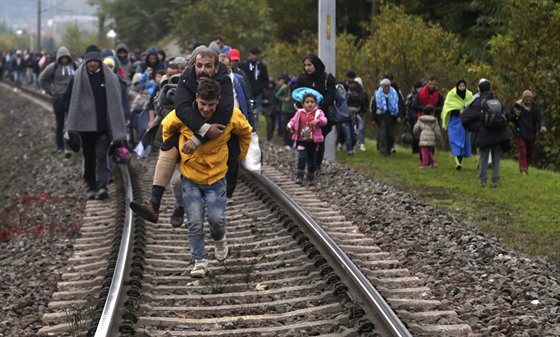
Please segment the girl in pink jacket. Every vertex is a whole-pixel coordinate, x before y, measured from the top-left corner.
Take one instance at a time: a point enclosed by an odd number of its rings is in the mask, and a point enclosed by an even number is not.
[[[324,141],[324,137],[321,128],[327,124],[327,119],[323,111],[317,107],[317,99],[315,95],[311,93],[307,93],[303,95],[302,102],[303,108],[297,110],[294,116],[288,123],[288,130],[292,135],[292,140],[295,142],[299,155],[297,166],[296,184],[303,185],[304,170],[307,164],[307,184],[311,186],[315,185],[314,180],[314,176],[316,168],[316,157],[318,149],[318,144]]]

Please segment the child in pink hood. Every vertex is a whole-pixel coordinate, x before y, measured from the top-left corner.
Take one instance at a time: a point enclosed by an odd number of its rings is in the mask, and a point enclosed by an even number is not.
[[[302,102],[303,108],[297,110],[294,116],[288,123],[288,130],[292,135],[292,140],[295,141],[299,155],[297,166],[296,184],[303,185],[304,170],[307,165],[307,182],[309,186],[314,186],[314,176],[316,168],[316,159],[318,148],[318,144],[324,141],[324,137],[321,128],[327,124],[327,119],[323,111],[317,107],[317,99],[315,95],[311,93],[305,93],[302,98]]]

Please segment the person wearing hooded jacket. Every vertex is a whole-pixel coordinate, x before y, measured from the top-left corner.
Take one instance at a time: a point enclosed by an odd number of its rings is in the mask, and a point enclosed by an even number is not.
[[[179,157],[179,151],[187,154],[191,154],[206,141],[219,137],[229,122],[233,113],[234,104],[233,85],[228,73],[228,69],[224,64],[219,62],[218,55],[207,47],[202,45],[193,50],[189,64],[181,76],[174,95],[175,105],[175,116],[194,133],[179,149],[179,133],[169,138],[162,144],[155,170],[153,184],[148,201],[144,203],[133,201],[129,204],[132,210],[147,221],[157,223],[159,219],[159,207],[166,187],[169,183],[175,169],[175,165]],[[211,119],[207,121],[194,106],[199,82],[207,78],[212,78],[220,83],[221,90],[219,103]]]
[[[128,87],[130,87],[132,78],[132,76],[130,73],[132,65],[132,58],[129,54],[127,45],[123,43],[118,43],[116,50],[117,57],[124,74],[124,79]]]
[[[482,81],[479,85],[480,96],[475,99],[463,112],[460,116],[462,125],[469,131],[474,133],[474,145],[480,149],[480,157],[479,172],[480,186],[485,188],[487,179],[488,159],[491,152],[492,160],[492,188],[498,187],[500,176],[500,162],[501,154],[511,148],[511,143],[510,136],[508,132],[507,125],[502,128],[489,128],[484,125],[484,115],[482,112],[482,103],[486,100],[497,98],[491,90],[491,83],[488,81]],[[502,113],[510,119],[508,110],[502,103]]]
[[[295,89],[303,87],[307,87],[315,90],[323,96],[323,100],[319,103],[319,107],[327,116],[327,124],[322,127],[322,134],[326,137],[332,129],[334,125],[334,120],[328,118],[329,114],[328,112],[332,107],[336,98],[336,78],[331,74],[326,72],[326,67],[320,58],[314,54],[307,54],[303,60],[304,73],[298,78],[294,88]],[[319,145],[316,161],[316,173],[320,172],[325,150],[325,142],[321,142]]]
[[[136,68],[136,72],[143,73],[148,70],[149,78],[151,80],[155,79],[156,72],[159,70],[165,71],[165,63],[160,61],[157,50],[154,47],[147,49],[146,54],[145,61],[139,64],[140,65]],[[150,68],[150,70],[147,69]]]
[[[67,109],[64,105],[62,98],[68,84],[74,75],[76,67],[72,60],[70,51],[66,47],[62,46],[57,49],[55,62],[48,64],[39,76],[39,82],[42,89],[52,98],[53,110],[55,117],[56,128],[55,133],[56,144],[58,153],[64,153],[69,157],[72,152],[65,150],[65,146],[63,137],[64,131],[64,125],[67,113]]]
[[[127,136],[124,113],[124,105],[128,102],[127,91],[122,85],[117,75],[104,64],[100,49],[96,45],[91,45],[86,48],[83,63],[76,69],[75,76],[70,80],[63,96],[64,105],[68,108],[67,131],[76,133],[80,135],[84,166],[83,177],[87,186],[86,198],[91,199],[103,200],[109,197],[107,187],[110,177],[110,170],[108,162],[108,154],[111,148],[118,147],[125,147]]]

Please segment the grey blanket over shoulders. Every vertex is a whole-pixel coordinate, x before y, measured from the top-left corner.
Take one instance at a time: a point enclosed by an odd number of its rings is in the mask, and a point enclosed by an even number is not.
[[[96,103],[94,99],[87,68],[83,63],[76,71],[71,96],[67,122],[67,131],[74,132],[97,132]],[[107,119],[109,126],[110,134],[113,141],[125,140],[127,135],[122,101],[121,86],[117,77],[108,67],[102,64],[102,68],[104,78],[107,101]]]

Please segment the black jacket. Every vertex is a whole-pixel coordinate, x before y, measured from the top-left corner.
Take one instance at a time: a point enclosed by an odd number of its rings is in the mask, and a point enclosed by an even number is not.
[[[510,142],[510,138],[507,126],[500,129],[492,129],[486,128],[483,124],[483,114],[481,111],[482,100],[486,99],[497,98],[492,92],[484,92],[467,107],[461,115],[461,123],[466,130],[473,132],[474,136],[474,143],[475,147],[482,148],[494,145],[494,144],[501,143],[507,147],[503,149],[506,150]],[[502,103],[502,108],[509,120],[509,113],[505,106]]]
[[[206,122],[205,118],[194,107],[198,85],[198,82],[194,67],[193,66],[186,69],[181,76],[174,96],[176,113],[177,117],[190,129],[194,132],[195,136],[203,142],[207,140],[207,137],[202,138],[197,132]],[[223,64],[219,63],[218,73],[212,78],[221,84],[221,91],[220,100],[218,105],[216,111],[208,123],[211,124],[217,123],[218,124],[227,125],[229,122],[233,113],[234,102],[232,82],[228,75],[227,67]]]
[[[539,106],[534,103],[533,102],[529,111],[525,107],[518,103],[515,103],[511,110],[511,120],[515,126],[514,130],[515,136],[523,139],[530,142],[536,140],[537,131],[543,126],[545,126],[544,119],[541,113]],[[515,107],[522,111],[519,116],[516,116],[513,110],[514,106]]]

